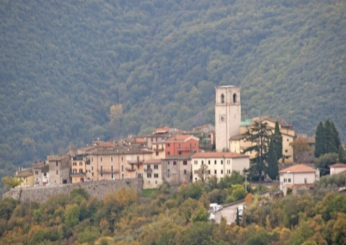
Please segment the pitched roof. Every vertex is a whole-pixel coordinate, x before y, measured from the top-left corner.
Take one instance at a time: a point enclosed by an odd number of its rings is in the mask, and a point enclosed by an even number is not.
[[[329,168],[346,168],[346,164],[340,163],[337,163],[330,165]]]
[[[298,165],[294,165],[284,169],[280,170],[279,173],[288,173],[286,172],[293,173],[315,173],[316,171],[316,169],[314,169],[306,165],[302,164],[296,164]]]
[[[249,156],[248,155],[231,152],[198,152],[200,153],[195,153],[195,154],[190,157],[192,158],[249,158]]]
[[[195,139],[195,140],[199,141],[200,140],[192,135],[177,135],[175,136],[170,138],[165,141],[168,142],[184,142],[191,138]]]
[[[27,169],[24,169],[18,172],[16,172],[16,177],[25,177],[32,176],[33,174],[33,169],[31,168]]]
[[[245,136],[244,134],[237,134],[239,135],[235,135],[230,138],[230,140],[240,140],[246,137]]]
[[[145,160],[143,164],[147,164],[145,165],[152,164],[161,164],[161,159],[148,159],[150,160]]]
[[[166,156],[166,158],[162,160],[190,160],[191,158],[191,154],[186,154],[184,155],[172,155]]]
[[[165,127],[163,128],[158,128],[154,130],[155,135],[157,133],[166,133],[171,129],[169,127]]]

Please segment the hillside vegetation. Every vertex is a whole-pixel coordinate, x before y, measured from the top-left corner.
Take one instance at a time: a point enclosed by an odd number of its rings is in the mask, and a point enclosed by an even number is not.
[[[0,1],[0,151],[1,165],[26,165],[49,154],[65,151],[69,143],[78,146],[84,145],[98,138],[107,140],[130,134],[149,133],[155,127],[167,125],[187,129],[206,123],[214,123],[214,86],[230,84],[241,86],[242,113],[243,119],[261,115],[280,117],[294,124],[295,130],[313,134],[318,122],[329,118],[335,122],[343,140],[345,140],[346,119],[345,106],[346,76],[345,68],[346,54],[346,2],[339,0],[294,0],[290,1],[276,0],[248,1],[210,0],[145,0],[141,1],[125,0],[45,1],[12,1]]]

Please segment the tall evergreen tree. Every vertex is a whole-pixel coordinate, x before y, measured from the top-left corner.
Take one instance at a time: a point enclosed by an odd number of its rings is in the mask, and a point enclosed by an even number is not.
[[[342,145],[339,146],[338,157],[338,162],[342,163],[346,163],[346,161],[344,149],[342,146]]]
[[[335,136],[336,138],[335,126],[333,129],[333,125],[331,121],[330,120],[326,120],[324,126],[325,135],[324,136],[324,143],[325,153],[339,152],[338,151],[338,147],[336,147],[336,143]]]
[[[275,126],[275,128],[273,138],[273,143],[275,150],[276,156],[278,160],[282,158],[283,157],[282,150],[282,136],[280,130],[278,121],[276,121]]]
[[[273,142],[273,140],[271,140],[269,146],[269,150],[267,160],[268,165],[266,169],[266,172],[271,179],[274,180],[277,178],[278,174],[278,159],[276,155],[276,150],[275,146]]]
[[[272,133],[271,129],[268,128],[267,123],[263,123],[260,121],[255,121],[253,125],[249,128],[245,134],[245,141],[249,141],[252,142],[252,146],[249,147],[244,150],[243,153],[255,151],[256,152],[256,156],[253,160],[253,161],[256,165],[259,175],[259,179],[261,180],[263,170],[265,169],[265,165],[264,162],[266,161],[269,148],[269,144],[272,137]]]
[[[317,158],[322,155],[326,153],[325,148],[324,142],[325,138],[325,132],[324,127],[322,122],[320,122],[317,127],[315,135],[315,149],[314,154],[316,158]]]

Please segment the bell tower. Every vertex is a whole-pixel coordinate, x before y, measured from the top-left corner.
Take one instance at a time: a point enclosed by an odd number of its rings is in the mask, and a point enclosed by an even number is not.
[[[236,86],[229,85],[225,86],[220,86],[215,88],[216,95],[215,108],[215,123],[216,145],[216,151],[220,152],[224,150],[230,150],[230,137],[240,134],[241,118],[241,114],[240,91],[240,87]]]

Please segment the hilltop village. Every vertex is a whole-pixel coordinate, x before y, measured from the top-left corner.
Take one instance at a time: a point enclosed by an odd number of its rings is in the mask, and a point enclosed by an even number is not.
[[[240,87],[232,86],[222,86],[214,88],[216,92],[215,111],[215,125],[204,125],[194,128],[190,131],[184,131],[177,128],[164,127],[155,129],[151,134],[140,137],[133,136],[116,141],[105,142],[98,140],[87,146],[79,148],[70,145],[67,153],[62,155],[49,155],[46,160],[35,162],[31,168],[22,169],[15,173],[15,177],[21,180],[21,184],[17,188],[57,185],[62,185],[70,183],[78,183],[140,178],[143,179],[143,189],[158,188],[164,181],[172,185],[179,185],[200,180],[206,177],[215,176],[219,180],[235,171],[242,173],[250,168],[250,160],[255,156],[255,152],[248,152],[243,155],[244,150],[255,143],[247,141],[244,136],[258,122],[266,124],[268,129],[274,134],[275,124],[278,124],[282,139],[282,154],[287,156],[281,160],[282,165],[292,167],[280,170],[280,189],[285,193],[287,188],[297,186],[309,188],[319,176],[318,170],[311,168],[314,158],[314,137],[308,138],[305,134],[296,134],[292,124],[288,123],[281,119],[274,119],[267,117],[259,117],[241,121]],[[290,144],[297,138],[305,138],[312,149],[297,158]],[[298,178],[294,178],[294,174],[305,173]],[[297,162],[308,164],[293,165]]]

